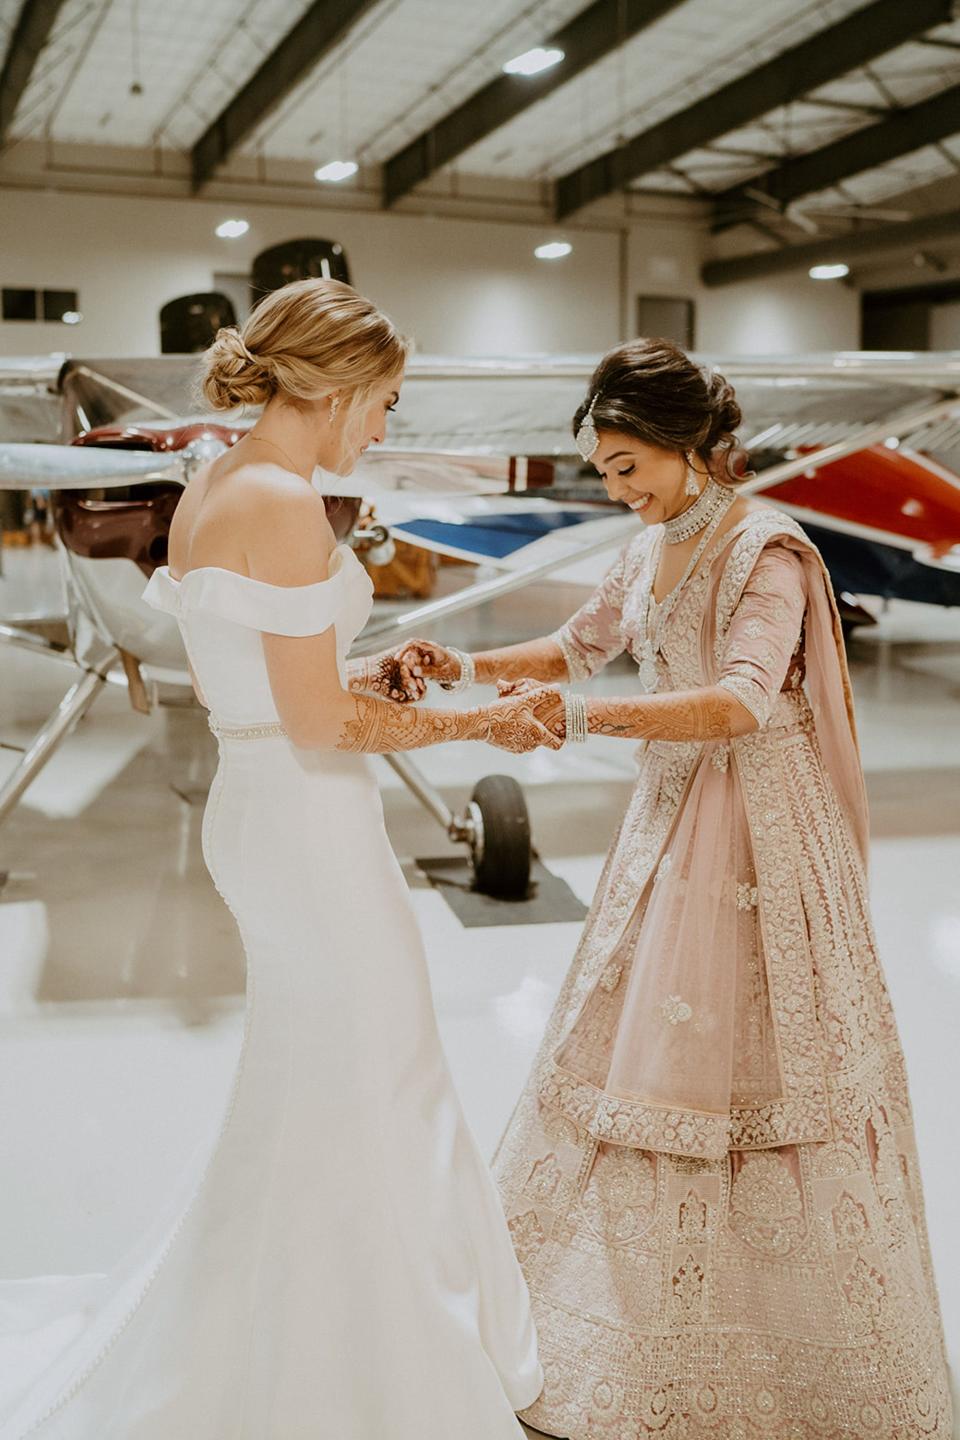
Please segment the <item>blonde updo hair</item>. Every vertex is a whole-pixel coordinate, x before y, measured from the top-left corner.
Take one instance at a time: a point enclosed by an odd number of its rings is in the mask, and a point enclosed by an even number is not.
[[[347,407],[360,406],[373,388],[402,371],[411,343],[396,330],[391,320],[346,283],[331,279],[315,278],[292,282],[264,297],[241,327],[222,328],[205,354],[200,387],[205,402],[215,411],[260,405],[279,395],[292,404],[308,404],[335,390],[343,392]]]

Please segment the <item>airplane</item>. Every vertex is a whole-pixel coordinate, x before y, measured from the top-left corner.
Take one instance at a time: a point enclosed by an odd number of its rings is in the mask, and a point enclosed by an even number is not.
[[[86,361],[57,356],[0,364],[0,488],[51,491],[68,606],[68,643],[50,641],[19,625],[0,624],[0,639],[69,662],[82,672],[0,789],[0,823],[107,682],[125,684],[135,709],[145,710],[172,691],[180,704],[193,697],[179,635],[171,618],[151,612],[139,601],[145,577],[166,558],[166,535],[179,494],[196,468],[236,440],[249,420],[230,425],[191,414],[196,356]],[[372,622],[359,640],[356,653],[371,653],[417,633],[436,633],[443,619],[541,579],[556,576],[594,584],[641,521],[610,501],[573,455],[570,419],[585,391],[596,357],[572,356],[485,360],[426,357],[412,359],[388,445],[368,453],[351,477],[316,476],[336,531],[373,564],[389,558],[393,538],[484,566],[477,581],[452,594]],[[716,361],[736,387],[745,416],[742,449],[758,472],[741,485],[795,515],[821,549],[850,623],[870,620],[857,595],[889,595],[960,605],[960,355],[866,355],[855,352],[797,360]],[[526,893],[530,860],[529,820],[519,785],[479,783],[464,810],[454,814],[408,755],[384,757],[454,841],[468,845],[477,888],[507,898]]]

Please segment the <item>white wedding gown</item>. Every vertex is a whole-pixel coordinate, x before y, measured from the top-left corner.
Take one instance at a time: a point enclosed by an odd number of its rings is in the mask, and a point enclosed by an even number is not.
[[[117,1274],[103,1277],[50,1277],[0,1286],[0,1440],[379,1440],[516,1440],[522,1433],[513,1411],[531,1405],[543,1385],[528,1299],[493,1183],[463,1117],[440,1044],[422,945],[403,878],[386,836],[378,789],[367,759],[354,754],[297,750],[279,733],[259,632],[306,636],[335,625],[339,665],[370,612],[372,586],[350,549],[337,548],[329,581],[287,590],[211,567],[190,572],[180,583],[159,569],[144,592],[149,604],[177,615],[199,684],[221,728],[268,727],[264,733],[220,737],[220,762],[204,817],[203,848],[209,869],[242,934],[248,967],[245,1035],[221,1131],[201,1179],[192,1181],[162,1234],[151,1237]]]

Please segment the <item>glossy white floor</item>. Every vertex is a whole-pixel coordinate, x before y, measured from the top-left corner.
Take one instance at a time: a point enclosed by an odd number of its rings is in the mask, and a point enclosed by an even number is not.
[[[206,877],[199,854],[200,816],[215,753],[201,713],[168,710],[136,717],[120,693],[105,694],[0,832],[0,1130],[3,1154],[17,1182],[0,1186],[0,1272],[9,1275],[98,1267],[121,1251],[165,1198],[173,1176],[213,1135],[237,1049],[243,985],[242,957],[232,923]],[[910,1066],[933,1244],[953,1363],[960,1371],[960,1249],[954,1209],[960,1178],[953,1107],[960,1083],[956,1036],[960,996],[960,615],[895,605],[875,630],[854,641],[851,652],[873,817],[872,879],[875,915]],[[445,853],[445,837],[380,761],[390,835],[405,862],[428,947],[441,1027],[465,1105],[483,1147],[490,1152],[511,1108],[577,938],[573,924],[464,929],[409,858]],[[484,773],[508,770],[526,785],[538,846],[548,866],[588,901],[631,778],[631,746],[596,739],[580,750],[515,758],[482,746],[452,746],[419,756],[430,778],[458,802]],[[71,673],[42,659],[0,648],[0,774],[7,769],[70,682]],[[545,586],[450,626],[445,638],[474,647],[551,629],[577,603],[578,591]],[[632,689],[630,671],[619,665],[599,683],[612,692]],[[0,585],[0,618],[11,610],[11,566]],[[363,904],[361,876],[349,903]]]

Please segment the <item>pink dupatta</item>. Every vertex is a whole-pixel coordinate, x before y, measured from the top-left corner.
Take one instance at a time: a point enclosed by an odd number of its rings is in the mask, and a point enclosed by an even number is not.
[[[791,767],[799,766],[825,788],[832,810],[824,845],[848,845],[862,868],[866,858],[867,814],[842,637],[830,582],[818,553],[794,521],[764,507],[736,526],[712,566],[699,636],[703,683],[727,685],[762,721],[760,730],[729,743],[645,746],[636,810],[626,820],[582,942],[588,947],[605,938],[591,971],[596,978],[564,1039],[544,1069],[540,1089],[543,1101],[564,1111],[598,1140],[704,1158],[745,1149],[821,1140],[830,1136],[823,1039],[817,1015],[809,934],[800,891],[795,809],[790,809]],[[802,629],[806,689],[782,689]],[[626,919],[611,930],[601,923],[605,905]]]

